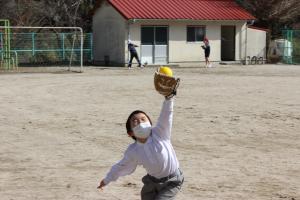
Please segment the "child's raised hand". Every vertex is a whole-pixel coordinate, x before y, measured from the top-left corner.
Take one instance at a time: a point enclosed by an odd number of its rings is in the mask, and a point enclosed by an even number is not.
[[[104,190],[103,189],[103,187],[106,185],[103,180],[102,180],[97,188],[98,189]]]

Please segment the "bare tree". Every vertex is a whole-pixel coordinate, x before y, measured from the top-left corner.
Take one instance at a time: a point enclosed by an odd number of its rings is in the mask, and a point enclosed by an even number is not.
[[[280,22],[287,22],[292,21],[300,16],[299,12],[300,8],[300,2],[297,0],[280,0],[282,1],[273,2],[275,3],[272,8],[269,15],[270,18],[274,18],[280,20]]]
[[[297,0],[255,0],[257,1],[251,0],[244,0],[244,4],[246,4],[248,8],[253,13],[258,17],[263,20],[273,20],[275,19],[280,21],[281,22],[287,22],[298,16],[299,16],[300,2]]]
[[[89,15],[90,9],[91,11],[93,5],[91,0],[38,0],[0,0],[0,18],[10,19],[12,25],[33,26],[80,26],[87,30],[90,30],[92,16]]]
[[[280,35],[282,28],[287,28],[293,24],[299,22],[300,16],[300,0],[238,0],[236,1],[254,15],[257,19],[256,23],[263,26],[268,28],[272,31],[271,35]]]

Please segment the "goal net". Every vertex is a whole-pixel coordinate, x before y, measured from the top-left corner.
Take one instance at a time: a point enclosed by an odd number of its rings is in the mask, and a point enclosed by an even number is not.
[[[79,72],[83,72],[83,67],[84,59],[88,60],[91,55],[91,49],[87,48],[90,52],[84,52],[84,42],[91,43],[91,34],[84,34],[80,27],[20,27],[12,26],[8,27],[0,26],[0,56],[2,68],[3,68],[4,64],[6,69],[19,69],[21,68],[27,70],[55,71],[66,71],[64,70]],[[7,35],[7,29],[9,29],[9,38]]]

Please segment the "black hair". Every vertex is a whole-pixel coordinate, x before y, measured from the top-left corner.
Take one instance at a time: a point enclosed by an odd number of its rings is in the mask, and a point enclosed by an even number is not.
[[[152,125],[152,122],[149,116],[143,111],[139,110],[136,110],[132,112],[129,116],[126,122],[126,127],[127,133],[128,135],[131,131],[132,133],[132,128],[130,122],[131,119],[135,114],[142,113],[147,117],[151,125]],[[136,140],[135,136],[130,136],[135,140]]]

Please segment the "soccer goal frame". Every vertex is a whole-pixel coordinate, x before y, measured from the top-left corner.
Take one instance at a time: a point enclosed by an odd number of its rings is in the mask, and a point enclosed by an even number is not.
[[[70,30],[79,31],[80,39],[80,72],[83,72],[83,42],[84,38],[83,29],[80,27],[53,27],[45,26],[47,27],[31,26],[0,26],[0,29],[26,29],[31,30],[29,29],[34,29],[41,30],[39,29],[57,30]],[[71,59],[69,64],[68,71],[71,71]],[[73,52],[72,50],[71,54],[71,58],[72,60],[73,55],[72,56]],[[73,46],[74,48],[74,44],[73,42]]]

